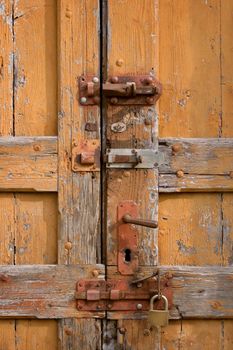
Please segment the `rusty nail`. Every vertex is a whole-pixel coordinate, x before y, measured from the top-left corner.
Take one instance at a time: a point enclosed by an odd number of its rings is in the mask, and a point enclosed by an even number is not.
[[[100,102],[100,97],[99,96],[95,96],[94,95],[93,100],[95,104],[99,104]]]
[[[145,337],[146,336],[150,336],[151,333],[149,329],[144,329],[143,333]]]
[[[99,82],[99,78],[97,77],[93,77],[93,81],[94,83],[98,83]]]
[[[116,104],[118,103],[118,98],[114,97],[110,99],[111,104],[115,105]]]
[[[153,80],[153,78],[151,77],[146,77],[143,81],[143,83],[148,85],[151,84],[152,84]]]
[[[126,328],[122,327],[119,328],[119,333],[123,335],[126,333]]]
[[[120,58],[121,59],[117,59],[116,64],[116,65],[120,67],[124,64],[124,60]]]
[[[141,310],[142,308],[142,304],[138,303],[140,304],[137,304],[137,310]]]
[[[112,308],[112,304],[108,304],[107,306],[109,310],[110,309]]]
[[[78,305],[78,309],[82,309],[82,305]]]
[[[94,270],[93,269],[92,274],[94,277],[98,277],[99,275],[99,271],[98,270]]]
[[[80,101],[83,105],[84,104],[87,102],[87,98],[85,97],[81,97]]]
[[[130,172],[128,171],[126,171],[122,174],[126,177],[130,177]]]
[[[147,125],[151,125],[151,120],[149,118],[145,118],[144,122],[146,126]]]
[[[142,283],[140,282],[139,282],[136,284],[137,288],[141,288],[142,287]]]
[[[65,243],[65,249],[70,250],[72,249],[72,243],[68,241],[68,242]]]
[[[111,82],[114,83],[118,83],[119,80],[117,76],[113,76],[111,79]]]
[[[96,306],[97,309],[101,309],[101,306],[99,305]]]
[[[72,335],[72,330],[68,328],[65,328],[65,333],[68,335]]]
[[[182,178],[184,175],[184,174],[183,170],[178,170],[176,174],[178,178]]]
[[[146,103],[149,104],[153,104],[154,102],[154,98],[152,97],[147,97],[146,99]]]
[[[36,151],[40,151],[41,150],[41,146],[37,144],[33,146],[33,149]]]
[[[172,145],[172,151],[175,153],[179,152],[181,150],[182,146],[179,144],[176,144]]]

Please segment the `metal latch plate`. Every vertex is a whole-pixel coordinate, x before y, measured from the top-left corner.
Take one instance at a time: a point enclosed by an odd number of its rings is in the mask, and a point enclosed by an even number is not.
[[[151,149],[116,149],[112,148],[107,150],[105,158],[106,166],[108,168],[116,168],[131,169],[129,168],[138,169],[150,169],[155,168],[158,164],[158,151]]]
[[[134,284],[129,281],[121,279],[112,279],[107,281],[96,279],[91,279],[87,280],[80,280],[77,282],[76,289],[77,309],[81,311],[133,311],[135,312],[148,311],[150,299],[154,294],[158,293],[158,288],[156,279],[145,280],[141,284],[139,289],[138,284]],[[161,279],[160,283],[162,294],[167,297],[170,309],[172,305],[172,291],[169,280],[165,277]],[[163,303],[160,301],[156,306],[158,309],[163,307]],[[140,303],[140,311],[138,306]]]
[[[100,171],[100,141],[97,139],[83,139],[85,140],[81,140],[73,145],[72,154],[72,170],[75,172],[85,172],[89,171],[93,172]]]

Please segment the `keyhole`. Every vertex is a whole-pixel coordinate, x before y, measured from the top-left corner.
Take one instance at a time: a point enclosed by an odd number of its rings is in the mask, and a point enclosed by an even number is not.
[[[126,250],[125,248],[125,262],[130,262],[131,260],[131,250],[127,248]]]

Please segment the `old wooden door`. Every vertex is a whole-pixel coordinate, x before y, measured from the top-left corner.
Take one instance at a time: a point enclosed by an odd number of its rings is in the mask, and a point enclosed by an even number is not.
[[[229,350],[233,348],[233,277],[233,221],[232,217],[233,201],[233,132],[232,97],[233,93],[232,44],[233,2],[228,0],[1,0],[0,5],[0,198],[0,350],[113,349],[151,349],[181,350],[194,349]],[[81,285],[87,280],[107,281],[110,285],[119,280],[130,281],[146,278],[159,270],[161,292],[169,296],[170,325],[159,330],[149,324],[143,302],[134,304],[135,309],[124,311],[111,300],[95,311],[85,309],[88,302],[77,304],[77,281]],[[163,84],[163,93],[157,105],[150,100],[144,105],[121,104],[118,98],[106,99],[104,89],[100,88],[100,101],[95,105],[89,105],[85,99],[80,100],[78,77],[98,77],[90,82],[101,85],[112,77],[115,83],[123,76],[138,76],[145,74],[155,76]],[[127,234],[136,234],[125,247],[120,235],[119,214],[126,207],[132,206],[132,214],[141,219],[158,221],[158,229],[124,224]],[[145,166],[141,169],[129,162],[139,150],[152,150],[156,157],[153,167]],[[93,164],[85,147],[80,161],[80,148],[83,144],[94,149],[101,145],[101,152]],[[137,291],[147,282],[143,281],[137,284]],[[93,291],[82,295],[92,298]],[[125,157],[126,150],[134,153]]]

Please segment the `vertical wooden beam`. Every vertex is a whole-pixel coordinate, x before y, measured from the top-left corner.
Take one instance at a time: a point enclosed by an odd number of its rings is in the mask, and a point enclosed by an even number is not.
[[[146,0],[124,1],[108,0],[108,34],[107,43],[108,47],[107,68],[108,76],[148,74],[154,74],[158,79],[158,0]],[[138,204],[139,218],[157,220],[158,190],[158,170],[154,169],[138,170],[132,169],[128,170],[112,169],[107,172],[107,265],[117,265],[117,253],[118,245],[116,217],[118,203],[125,200],[132,200]],[[158,126],[157,109],[153,106],[114,106],[108,105],[106,119],[107,143],[110,148],[152,148],[156,150],[158,146],[158,136],[157,132]],[[156,265],[158,260],[157,239],[157,229],[153,229],[137,226],[138,236],[139,267]],[[146,322],[132,321],[122,321],[122,327],[126,329],[124,337],[124,342],[128,347],[150,349],[152,344],[158,343],[157,335],[153,331],[147,340],[143,330],[147,326]],[[126,130],[120,133],[115,131],[112,125],[119,122],[124,123]]]
[[[3,136],[11,135],[13,132],[13,54],[13,24],[12,17],[13,19],[12,9],[13,9],[11,0],[5,0],[4,2],[2,1],[0,5],[0,87],[1,91],[0,98],[0,135]]]
[[[90,107],[81,107],[78,100],[77,77],[83,74],[94,74],[98,76],[99,60],[99,45],[98,41],[99,13],[98,0],[58,0],[58,39],[59,45],[58,49],[59,93],[59,133],[58,137],[59,149],[59,183],[58,196],[59,218],[59,233],[58,264],[80,264],[100,262],[100,231],[99,226],[100,212],[99,208],[100,180],[99,173],[73,173],[71,169],[71,163],[72,145],[83,139],[100,139],[100,125],[99,110],[98,106]],[[92,320],[62,320],[59,324],[60,349],[88,349],[99,348],[101,327],[100,321]],[[96,123],[96,131],[90,132],[85,130],[85,122]]]

